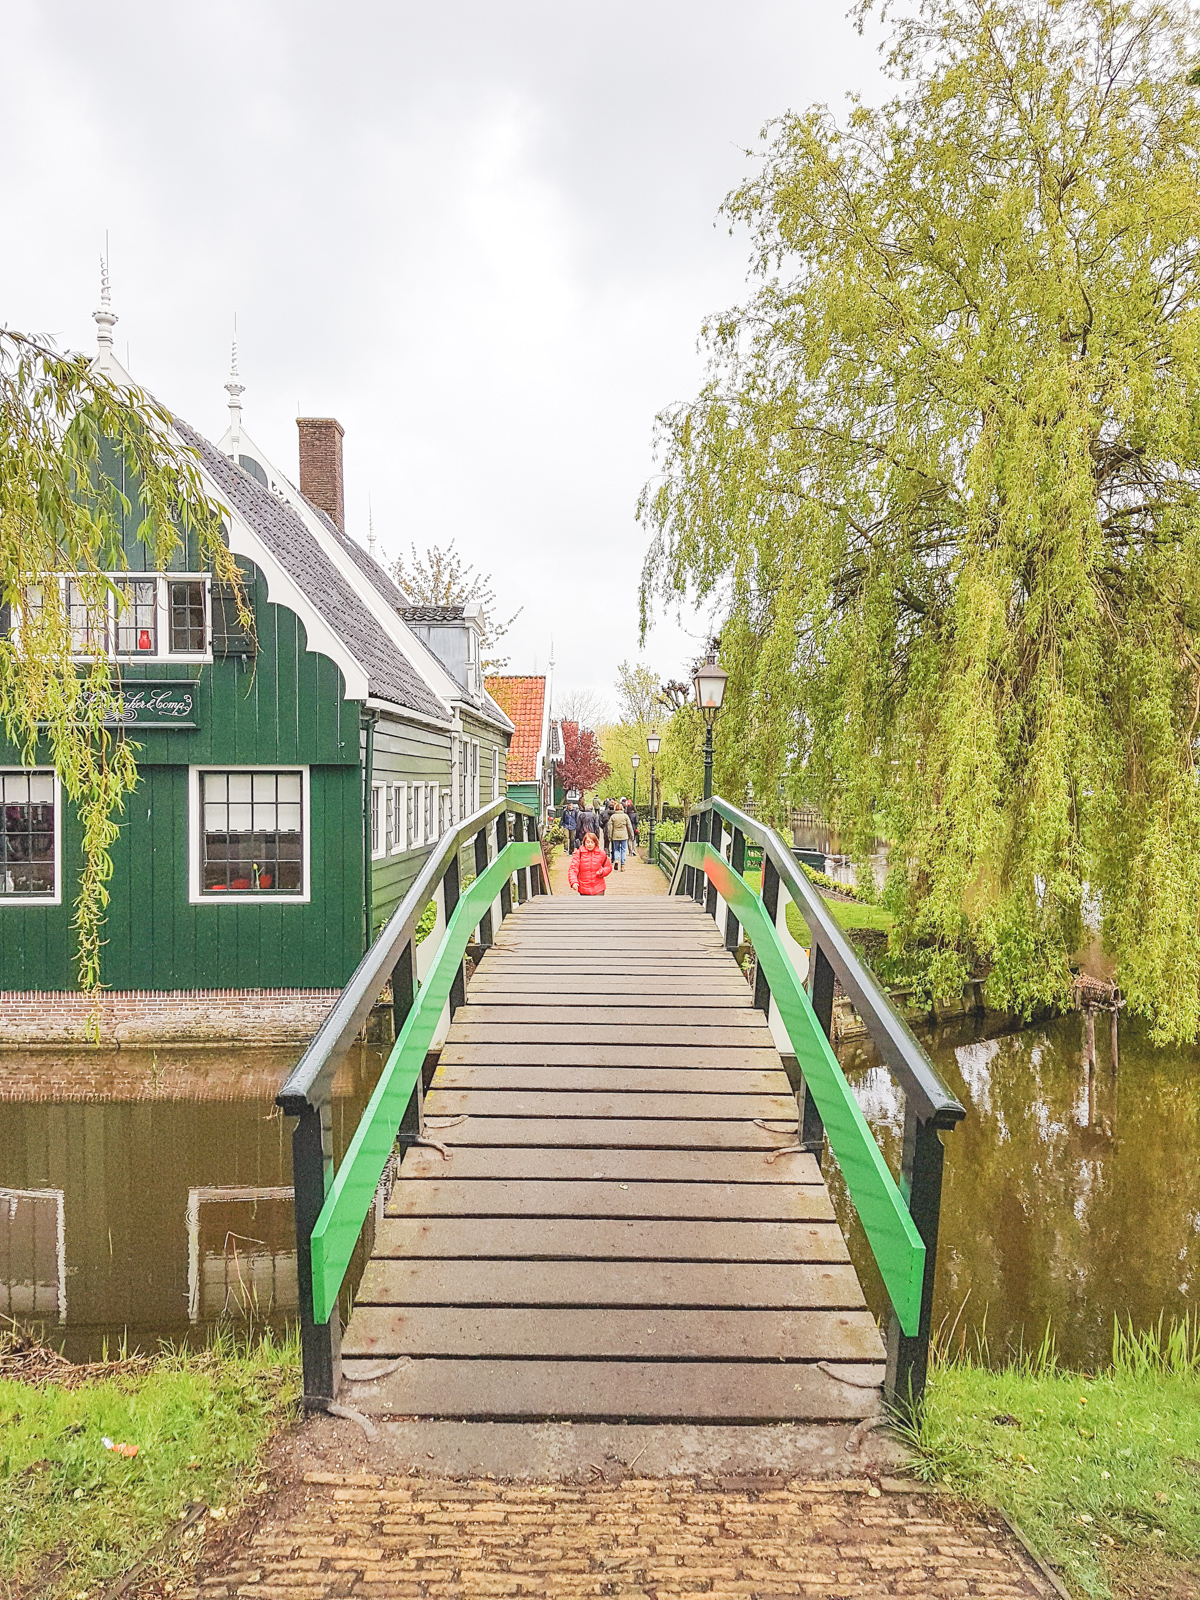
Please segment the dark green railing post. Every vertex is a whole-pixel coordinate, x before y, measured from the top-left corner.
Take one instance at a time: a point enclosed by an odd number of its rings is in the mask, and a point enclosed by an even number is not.
[[[299,1116],[293,1135],[293,1170],[294,1206],[298,1241],[305,1241],[297,1253],[304,1401],[310,1408],[319,1409],[322,1403],[335,1398],[341,1381],[340,1345],[341,1339],[340,1314],[335,1304],[327,1321],[319,1324],[314,1321],[312,1259],[308,1244],[325,1201],[327,1183],[332,1174],[333,1160],[330,1101],[326,1100],[319,1106],[307,1106]]]
[[[481,828],[474,838],[474,860],[476,877],[481,876],[487,868],[489,860],[487,828]],[[479,933],[480,945],[486,950],[494,941],[492,912],[490,908],[480,916]]]
[[[810,951],[811,974],[810,981],[810,999],[818,1022],[827,1039],[833,1044],[833,1013],[835,973],[823,949],[810,933],[811,946]],[[813,1097],[804,1086],[801,1098],[801,1140],[821,1164],[824,1145],[824,1126]]]
[[[780,878],[776,867],[768,854],[764,853],[763,862],[763,876],[761,897],[768,915],[773,924],[777,924]],[[754,1004],[769,1018],[771,997],[769,984],[761,961],[757,961],[756,969]]]
[[[398,1038],[415,1001],[416,993],[415,970],[415,947],[411,939],[404,947],[392,973],[394,1037]],[[398,1139],[402,1144],[424,1137],[423,1102],[423,1083],[419,1081],[416,1085],[400,1124]]]
[[[723,820],[714,805],[709,811],[709,824],[708,839],[711,846],[718,854],[722,854],[723,832]],[[707,890],[705,900],[705,907],[708,914],[716,921],[718,896],[715,883],[707,879]]]
[[[460,871],[459,858],[457,852],[445,871],[442,885],[444,916],[444,921],[447,926],[460,898]],[[461,961],[451,984],[449,1003],[451,1016],[465,1001],[465,976],[464,965]]]
[[[734,827],[732,836],[731,859],[731,867],[739,878],[743,877],[745,869],[745,835],[740,829]],[[740,924],[731,906],[726,905],[725,948],[731,952],[736,952],[740,941]]]
[[[885,1395],[890,1405],[910,1420],[919,1416],[923,1404],[927,1379],[945,1147],[933,1118],[920,1121],[911,1107],[906,1106],[901,1176],[903,1188],[907,1190],[910,1215],[926,1248],[918,1333],[912,1337],[904,1334],[893,1310],[888,1326]]]
[[[496,819],[497,854],[502,853],[509,841],[509,825],[507,812],[502,812]],[[501,922],[510,915],[512,910],[512,894],[511,883],[506,880],[500,890]]]

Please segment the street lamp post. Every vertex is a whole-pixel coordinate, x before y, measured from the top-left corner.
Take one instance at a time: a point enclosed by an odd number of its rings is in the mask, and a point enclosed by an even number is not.
[[[660,748],[661,740],[660,735],[655,731],[647,735],[647,746],[652,765],[651,777],[650,830],[649,835],[648,860],[653,865],[655,861],[656,786],[655,760]]]
[[[636,812],[636,794],[637,774],[640,763],[640,753],[634,752],[631,758],[631,762],[633,778],[632,791],[632,803],[634,811]]]
[[[710,800],[712,795],[713,729],[716,716],[722,705],[728,675],[717,663],[715,646],[704,663],[697,668],[694,679],[697,703],[703,712],[706,724],[706,732],[704,752],[704,800]]]

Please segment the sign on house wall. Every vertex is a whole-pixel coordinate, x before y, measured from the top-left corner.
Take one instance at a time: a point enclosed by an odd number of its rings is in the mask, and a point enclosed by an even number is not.
[[[198,684],[194,681],[143,681],[112,687],[109,704],[105,708],[104,720],[107,725],[191,729],[197,728],[196,705]]]

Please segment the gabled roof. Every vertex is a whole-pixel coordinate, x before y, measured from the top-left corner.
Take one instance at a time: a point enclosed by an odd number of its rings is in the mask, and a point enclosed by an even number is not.
[[[409,604],[406,600],[399,611],[406,622],[431,623],[463,621],[466,609],[463,604],[451,605]]]
[[[319,518],[330,534],[350,557],[362,573],[393,609],[399,611],[409,604],[409,598],[371,554],[348,535],[341,531],[326,512],[305,497],[305,502]]]
[[[367,674],[370,694],[443,724],[452,720],[445,706],[427,686],[348,581],[321,548],[300,515],[178,417],[173,422],[183,440],[197,452],[206,471],[231,509],[238,514],[270,551],[302,593]],[[376,588],[391,582],[364,551],[358,564]],[[352,551],[357,548],[334,528],[334,536]],[[364,562],[377,569],[377,577],[366,570]]]
[[[544,676],[517,676],[502,675],[486,677],[485,689],[514,724],[515,730],[508,754],[507,777],[509,783],[535,782],[539,779],[539,758],[542,752],[547,681]]]

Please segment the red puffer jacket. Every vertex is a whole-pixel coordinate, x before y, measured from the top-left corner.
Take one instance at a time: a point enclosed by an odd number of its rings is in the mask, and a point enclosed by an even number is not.
[[[581,895],[603,895],[605,891],[604,878],[612,872],[612,864],[606,853],[599,849],[579,849],[571,857],[568,876],[570,886],[577,889]]]

